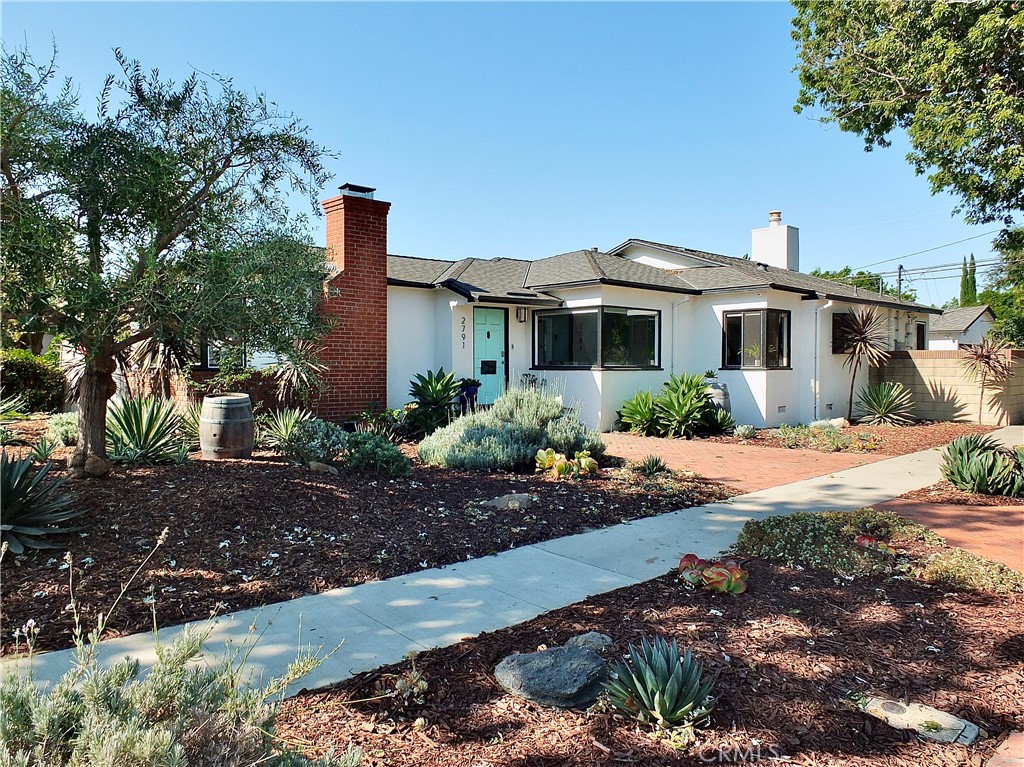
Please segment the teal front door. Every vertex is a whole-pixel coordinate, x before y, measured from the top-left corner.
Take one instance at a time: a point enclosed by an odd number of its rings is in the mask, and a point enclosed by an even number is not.
[[[478,396],[478,404],[485,405],[493,404],[496,398],[504,392],[506,380],[506,336],[507,312],[503,309],[482,308],[474,307],[474,375],[482,384]]]

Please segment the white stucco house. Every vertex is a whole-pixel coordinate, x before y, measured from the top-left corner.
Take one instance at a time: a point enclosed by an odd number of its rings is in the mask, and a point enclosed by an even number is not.
[[[415,374],[440,368],[483,381],[479,402],[489,404],[510,384],[533,377],[563,392],[566,402],[577,405],[585,421],[594,428],[610,429],[623,402],[640,390],[657,390],[672,373],[713,371],[729,389],[735,421],[763,427],[846,415],[850,378],[831,342],[835,317],[861,305],[875,306],[884,315],[891,349],[925,347],[930,316],[941,311],[800,273],[799,231],[771,212],[768,227],[753,230],[749,260],[633,238],[602,252],[592,248],[536,259],[466,259],[454,261],[387,255],[386,399],[389,406],[400,407],[409,400],[408,384]],[[865,370],[858,385],[868,382]]]
[[[957,350],[963,345],[980,343],[993,327],[995,316],[989,305],[980,305],[946,310],[938,317],[933,319],[929,327],[928,336],[928,350]]]

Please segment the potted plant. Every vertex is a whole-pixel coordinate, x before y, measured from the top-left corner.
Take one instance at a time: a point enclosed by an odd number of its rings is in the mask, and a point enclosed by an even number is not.
[[[477,398],[479,390],[483,383],[479,380],[474,378],[462,378],[460,381],[460,401],[463,412],[470,410],[476,411]]]

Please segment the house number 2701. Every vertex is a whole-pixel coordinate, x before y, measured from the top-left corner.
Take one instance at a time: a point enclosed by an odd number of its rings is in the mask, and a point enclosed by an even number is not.
[[[462,348],[465,349],[466,347],[466,340],[467,336],[466,331],[467,322],[465,317],[461,317],[461,330]]]

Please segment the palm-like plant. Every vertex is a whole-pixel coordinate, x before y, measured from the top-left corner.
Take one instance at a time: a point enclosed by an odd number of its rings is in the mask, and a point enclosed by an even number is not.
[[[290,403],[299,401],[309,404],[324,386],[323,378],[328,367],[320,361],[316,344],[310,341],[296,341],[291,350],[283,354],[280,362],[273,367],[272,376],[276,384],[278,400],[282,403]]]
[[[46,463],[32,474],[32,458],[28,457],[11,461],[5,451],[0,454],[0,510],[2,517],[0,524],[0,540],[7,543],[12,553],[20,554],[27,548],[59,548],[59,545],[46,541],[45,537],[50,534],[72,532],[81,528],[60,527],[59,524],[84,513],[84,509],[73,508],[73,498],[58,492],[67,478],[61,478],[48,482],[44,482],[52,464]]]
[[[876,366],[885,361],[888,356],[888,339],[884,325],[886,319],[872,307],[863,306],[856,310],[851,309],[848,313],[836,316],[836,325],[834,337],[834,347],[847,356],[842,365],[851,370],[851,378],[848,413],[847,420],[853,420],[854,392],[858,370],[863,363]]]
[[[180,417],[171,401],[145,397],[125,399],[110,408],[107,421],[107,433],[110,453],[119,460],[130,462],[142,461],[156,463],[174,461],[177,451]]]
[[[980,344],[962,346],[960,362],[967,376],[980,383],[979,424],[982,420],[985,401],[984,396],[987,383],[999,383],[1010,377],[1013,372],[1012,363],[1007,352],[1008,346],[1005,342],[985,337]]]

